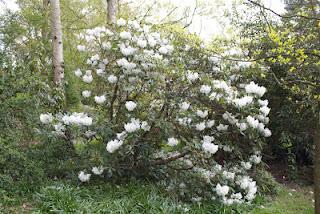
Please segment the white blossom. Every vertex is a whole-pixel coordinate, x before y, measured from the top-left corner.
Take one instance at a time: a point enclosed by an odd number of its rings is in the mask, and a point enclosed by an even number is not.
[[[241,165],[242,167],[247,170],[251,169],[252,165],[250,162],[243,162],[242,160]]]
[[[164,46],[163,46],[159,48],[159,52],[164,55],[168,53],[168,49]]]
[[[102,48],[105,50],[109,50],[113,47],[112,46],[110,42],[103,42],[102,44]],[[105,64],[106,64],[106,63],[105,62]]]
[[[118,78],[114,75],[109,75],[107,79],[109,83],[113,84],[117,82],[118,80]]]
[[[215,138],[213,136],[205,135],[204,137],[203,135],[203,140],[201,141],[205,142],[209,142],[209,143],[213,142]]]
[[[266,88],[262,86],[258,86],[258,85],[251,81],[249,85],[248,83],[245,87],[246,92],[250,94],[256,94],[261,97],[263,96],[266,91]]]
[[[132,37],[130,32],[129,32],[124,31],[120,33],[120,38],[126,40],[130,40]]]
[[[229,186],[225,186],[227,185],[222,186],[218,183],[215,190],[216,190],[217,195],[222,196],[224,196],[228,194],[229,190]]]
[[[190,103],[186,102],[184,102],[180,104],[180,106],[181,110],[185,111],[189,109],[190,105]]]
[[[124,58],[117,60],[117,64],[123,68],[127,70],[131,70],[135,68],[136,66],[136,64],[131,62],[129,62]]]
[[[245,97],[234,99],[233,101],[236,107],[241,108],[250,104],[253,102],[253,97],[251,96],[243,96]]]
[[[240,131],[245,131],[247,128],[247,124],[245,123],[240,123],[239,126]]]
[[[140,23],[139,25],[138,21],[134,20],[133,21],[129,20],[128,23],[132,28],[139,31],[140,29],[141,31]]]
[[[192,71],[188,71],[187,75],[187,79],[189,82],[193,82],[198,79],[199,79],[199,74],[195,72],[195,73],[190,72]]]
[[[116,140],[112,140],[108,142],[106,148],[109,153],[113,153],[120,148],[121,145],[122,147],[123,142],[122,140],[114,139]]]
[[[74,73],[77,77],[81,77],[82,75],[82,73],[80,69],[78,69],[74,71]]]
[[[97,175],[101,175],[102,174],[104,170],[103,166],[99,166],[97,167],[93,167],[92,170],[93,174]]]
[[[129,56],[133,55],[136,51],[136,49],[130,46],[126,47],[125,46],[121,46],[120,49],[121,53],[125,56]]]
[[[223,174],[223,177],[229,180],[234,180],[235,176],[235,173],[233,172],[223,171],[222,176]]]
[[[82,92],[82,96],[86,98],[90,97],[91,95],[91,91],[87,90],[83,91]]]
[[[200,92],[206,95],[208,95],[209,94],[211,90],[211,86],[206,85],[202,85],[200,89]]]
[[[204,151],[209,153],[214,154],[218,151],[218,145],[213,144],[213,143],[206,141],[204,141],[202,145],[202,147]]]
[[[247,116],[246,120],[250,127],[254,128],[258,128],[259,122],[258,120],[249,115],[250,116]]]
[[[145,40],[139,39],[137,42],[137,46],[141,48],[145,48],[147,45],[147,41]]]
[[[131,119],[131,122],[125,124],[124,127],[126,131],[126,132],[131,133],[132,133],[140,129],[141,125],[139,120],[137,119]]]
[[[98,76],[104,76],[105,74],[104,70],[102,69],[97,69],[96,72]]]
[[[85,74],[82,78],[85,83],[90,83],[94,80],[93,79],[92,75],[89,75]]]
[[[78,176],[79,180],[82,182],[88,182],[90,180],[91,174],[86,174],[85,172],[81,171]]]
[[[215,120],[208,120],[206,123],[207,128],[212,128],[215,124]]]
[[[100,58],[101,57],[97,54],[94,55],[89,59],[93,62],[95,62],[99,60]]]
[[[41,114],[40,117],[40,121],[44,124],[48,124],[52,122],[53,121],[53,117],[51,113],[46,113],[48,114]]]
[[[264,106],[268,106],[268,100],[263,100],[259,99],[258,101],[259,105]]]
[[[197,113],[197,116],[201,117],[199,118],[204,118],[208,116],[208,112],[206,109],[205,111],[197,110],[196,115]]]
[[[266,106],[263,106],[259,109],[262,114],[266,116],[269,114],[270,110],[271,109]]]
[[[173,137],[169,138],[168,139],[167,143],[170,147],[171,145],[172,147],[178,145],[179,141]]]
[[[157,42],[153,37],[149,37],[148,39],[148,43],[150,46],[151,47],[156,47],[154,46],[158,43]]]
[[[107,98],[103,95],[99,96],[95,96],[94,99],[97,104],[101,104],[105,103],[106,99]]]
[[[228,125],[226,125],[220,124],[216,127],[218,131],[226,131],[228,129]]]
[[[72,124],[81,126],[81,125],[85,126],[89,126],[92,125],[92,118],[88,116],[84,113],[79,113],[75,112],[70,115],[64,115],[62,118],[63,123],[67,125],[72,125]]]
[[[270,137],[272,134],[270,130],[271,129],[265,128],[263,133],[264,137]]]
[[[131,101],[127,101],[125,104],[125,108],[126,107],[128,111],[132,111],[136,108],[137,104],[135,102]]]
[[[253,155],[250,157],[250,161],[256,164],[259,164],[261,161],[262,157],[259,155]]]
[[[119,18],[121,19],[118,19],[116,23],[117,25],[117,26],[121,27],[126,25],[126,20],[123,19],[123,18]]]
[[[201,131],[203,131],[206,127],[206,126],[205,122],[201,122],[201,123],[196,124],[196,130]]]
[[[123,140],[121,141],[125,140],[126,136],[127,138],[127,134],[126,131],[124,131],[120,133],[115,134],[117,135],[117,139],[119,140]]]

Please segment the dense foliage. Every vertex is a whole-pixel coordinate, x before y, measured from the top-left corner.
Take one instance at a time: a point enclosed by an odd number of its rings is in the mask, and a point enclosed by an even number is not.
[[[291,7],[284,15],[274,19],[271,11],[261,6],[259,1],[246,4],[239,3],[232,9],[231,32],[227,37],[217,38],[206,44],[197,36],[186,31],[179,21],[170,21],[170,14],[164,19],[167,23],[154,24],[148,21],[148,11],[143,17],[128,3],[119,4],[117,23],[106,25],[105,1],[96,0],[61,0],[65,81],[61,88],[53,84],[52,63],[52,47],[50,35],[49,8],[41,0],[17,0],[20,10],[13,12],[7,12],[0,16],[0,160],[0,213],[2,204],[10,204],[15,195],[24,196],[31,192],[39,191],[34,198],[44,213],[54,209],[66,211],[106,209],[95,204],[94,199],[85,188],[109,188],[109,183],[133,183],[140,179],[153,183],[160,190],[164,189],[179,202],[212,203],[212,210],[243,212],[243,204],[259,203],[259,196],[277,192],[278,187],[272,176],[265,171],[265,161],[276,160],[285,160],[293,174],[299,171],[297,162],[302,165],[314,165],[314,149],[317,119],[319,108],[319,26],[318,9],[312,4],[299,7]],[[185,208],[175,204],[164,209],[169,212],[183,212],[194,205],[184,204]],[[41,188],[42,184],[60,179],[69,184]],[[160,201],[170,204],[161,194]],[[95,205],[81,204],[83,199]],[[133,206],[133,210],[142,210]],[[143,206],[150,206],[149,201]]]
[[[243,45],[248,51],[248,60],[254,60],[268,69],[264,72],[255,76],[261,84],[268,85],[270,89],[266,95],[270,103],[273,108],[270,114],[271,121],[270,128],[274,133],[269,145],[270,150],[275,159],[280,160],[286,160],[292,172],[297,173],[298,166],[313,165],[313,154],[315,135],[317,132],[317,120],[319,109],[319,92],[320,88],[319,71],[319,13],[316,9],[320,7],[317,2],[311,3],[302,1],[298,3],[294,1],[288,1],[287,9],[286,13],[274,18],[274,11],[265,9],[262,4],[248,4],[255,12],[249,15],[240,12],[242,17],[234,21],[241,30],[241,34],[246,40]]]
[[[253,200],[257,191],[256,182],[251,178],[253,166],[261,162],[262,138],[271,136],[271,131],[264,126],[269,122],[268,101],[259,99],[265,94],[266,89],[237,75],[237,70],[243,70],[251,64],[225,65],[218,59],[210,56],[209,52],[200,50],[203,46],[183,43],[170,34],[166,37],[153,30],[146,24],[141,26],[137,21],[127,21],[119,18],[116,29],[110,30],[100,26],[79,35],[83,42],[77,49],[89,57],[83,69],[76,69],[75,74],[85,83],[81,87],[85,112],[53,115],[49,113],[40,115],[41,123],[53,125],[56,134],[68,140],[83,157],[88,159],[88,166],[92,167],[93,174],[111,176],[115,174],[147,175],[158,170],[163,165],[187,172],[180,174],[171,174],[171,170],[164,168],[161,176],[164,176],[169,189],[178,188],[185,197],[195,199],[204,196],[214,199],[220,197],[225,204],[241,203]],[[83,182],[89,181],[91,174],[90,169],[79,172],[79,179]],[[194,188],[194,183],[188,177],[192,176],[197,180],[202,179],[204,183]],[[226,74],[233,71],[232,77]],[[193,191],[188,193],[190,187]]]

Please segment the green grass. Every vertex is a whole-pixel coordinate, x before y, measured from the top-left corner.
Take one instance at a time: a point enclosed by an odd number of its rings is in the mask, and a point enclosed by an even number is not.
[[[218,213],[239,213],[262,214],[304,214],[313,213],[312,200],[313,195],[309,193],[310,189],[306,188],[300,188],[295,192],[288,188],[282,187],[279,195],[271,199],[262,200],[258,200],[259,206],[253,210],[253,207],[243,206],[233,207],[233,212],[230,207],[226,207],[209,202],[188,204],[180,202],[172,196],[168,195],[152,184],[148,183],[132,182],[126,185],[117,185],[108,183],[98,184],[92,184],[77,186],[60,181],[56,181],[41,187],[37,193],[31,194],[29,198],[20,198],[15,206],[0,206],[0,213],[107,213],[128,214],[126,213],[141,214],[145,213],[152,214],[171,214],[188,213],[195,214]]]
[[[311,188],[307,187],[301,188],[295,188],[295,192],[293,189],[282,187],[280,193],[274,198],[270,199],[269,198],[270,202],[264,204],[258,208],[254,209],[250,214],[313,214],[314,212],[313,204],[312,199],[313,201],[313,195],[311,191]]]

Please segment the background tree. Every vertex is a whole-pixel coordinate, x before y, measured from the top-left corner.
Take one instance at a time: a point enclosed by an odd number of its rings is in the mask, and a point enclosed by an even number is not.
[[[267,68],[266,72],[259,77],[261,81],[274,82],[268,85],[274,85],[281,90],[273,90],[270,86],[269,96],[274,97],[270,99],[271,105],[275,107],[271,116],[275,129],[281,130],[281,133],[275,132],[274,144],[283,139],[284,145],[288,145],[293,148],[294,159],[297,161],[299,148],[303,148],[306,152],[303,156],[315,154],[313,161],[315,173],[314,181],[315,185],[316,209],[318,214],[320,211],[320,190],[319,183],[320,179],[319,150],[320,147],[318,138],[319,134],[319,122],[318,120],[320,95],[320,71],[319,60],[320,56],[319,29],[319,1],[287,1],[287,7],[288,11],[284,14],[280,14],[266,7],[258,1],[254,1],[248,0],[248,6],[257,9],[259,14],[256,22],[245,23],[241,22],[238,26],[242,28],[242,36],[249,38],[248,47],[248,56],[251,60],[259,62]],[[273,21],[272,16],[282,21]]]
[[[114,0],[107,0],[107,19],[108,23],[113,24],[115,24],[116,20],[116,1]]]
[[[63,48],[62,33],[62,28],[60,14],[61,14],[60,7],[60,0],[52,0],[50,1],[51,9],[51,29],[52,39],[53,59],[54,79],[55,84],[59,85],[63,85],[64,71]]]

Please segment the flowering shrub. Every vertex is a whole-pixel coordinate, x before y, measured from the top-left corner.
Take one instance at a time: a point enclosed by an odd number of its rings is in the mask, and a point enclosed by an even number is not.
[[[254,199],[257,191],[256,183],[251,176],[255,165],[261,162],[260,150],[264,137],[269,137],[272,133],[265,126],[269,120],[267,116],[269,112],[268,101],[261,99],[267,89],[252,82],[241,82],[241,75],[235,74],[251,65],[225,65],[220,59],[210,56],[203,46],[186,42],[182,45],[177,35],[156,33],[148,24],[142,25],[136,21],[127,21],[119,19],[115,30],[99,27],[78,35],[82,42],[77,49],[88,57],[85,67],[77,69],[74,73],[83,83],[82,93],[85,112],[53,115],[49,113],[40,115],[41,122],[52,126],[56,134],[74,143],[76,149],[88,159],[88,165],[93,168],[80,171],[79,180],[86,183],[94,176],[109,176],[126,173],[139,174],[155,172],[160,169],[165,169],[163,183],[167,185],[169,191],[178,189],[181,195],[197,201],[203,197],[220,200],[226,204],[250,202]],[[190,178],[194,178],[198,184],[194,187]]]

